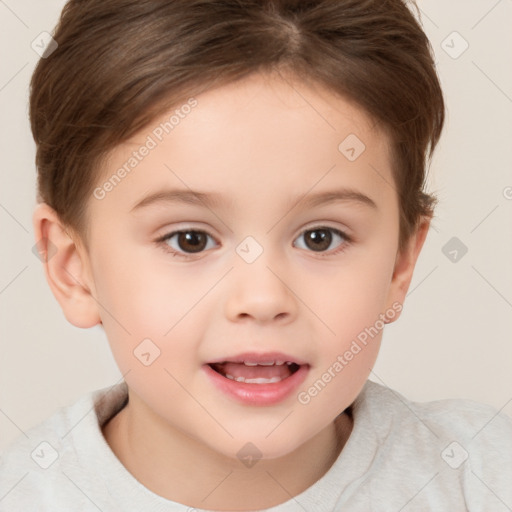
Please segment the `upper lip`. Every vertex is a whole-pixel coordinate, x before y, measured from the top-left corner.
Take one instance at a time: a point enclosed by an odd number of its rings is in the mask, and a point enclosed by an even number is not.
[[[207,364],[223,363],[227,362],[240,363],[246,362],[261,363],[277,361],[292,362],[301,365],[308,364],[303,360],[295,356],[278,352],[266,352],[262,353],[248,352],[229,356],[223,356],[207,362]]]

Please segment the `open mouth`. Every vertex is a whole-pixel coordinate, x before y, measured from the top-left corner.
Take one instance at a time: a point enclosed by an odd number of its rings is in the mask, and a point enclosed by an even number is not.
[[[280,382],[288,378],[300,369],[301,365],[291,361],[278,361],[258,362],[245,361],[243,362],[232,362],[228,361],[208,364],[211,368],[222,376],[228,379],[243,383],[252,384],[268,384]]]
[[[293,393],[305,380],[309,374],[310,364],[294,355],[277,352],[258,353],[254,352],[222,357],[203,364],[204,371],[211,382],[222,393],[232,399],[249,406],[272,406],[290,398]]]

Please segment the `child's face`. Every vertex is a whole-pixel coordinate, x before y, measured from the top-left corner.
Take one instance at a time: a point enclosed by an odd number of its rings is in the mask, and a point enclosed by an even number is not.
[[[233,457],[249,441],[268,457],[284,456],[323,430],[357,397],[375,362],[382,333],[382,313],[396,319],[408,284],[393,274],[397,254],[399,225],[398,201],[390,165],[387,137],[372,128],[360,110],[324,90],[258,77],[239,83],[198,95],[196,107],[179,109],[176,126],[168,133],[156,128],[175,112],[162,112],[162,118],[114,151],[98,187],[103,189],[89,200],[90,235],[86,277],[116,361],[130,388],[130,404],[148,423],[166,433],[185,434],[219,452]],[[249,354],[304,363],[293,378],[287,364],[275,367],[232,365],[222,370],[251,378],[284,379],[273,384],[242,384],[214,372],[208,362],[255,358]],[[122,180],[112,187],[102,185],[146,143],[149,135],[156,144]],[[321,201],[320,195],[351,191],[344,199]],[[353,137],[338,147],[352,133],[367,146],[363,153]],[[192,190],[207,195],[209,199],[191,200]],[[179,229],[186,233],[159,241]],[[182,190],[182,199],[171,193]]]

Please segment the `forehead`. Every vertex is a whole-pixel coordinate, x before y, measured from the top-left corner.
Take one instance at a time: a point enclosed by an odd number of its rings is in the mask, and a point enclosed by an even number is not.
[[[242,196],[245,204],[259,191],[269,196],[273,193],[300,194],[320,184],[326,187],[338,185],[342,181],[365,188],[377,196],[382,188],[393,189],[389,153],[389,140],[386,134],[357,106],[317,84],[307,84],[284,75],[255,74],[241,81],[227,84],[201,94],[189,101],[163,112],[132,138],[112,151],[98,184],[102,186],[119,168],[124,168],[122,181],[109,188],[108,200],[124,201],[127,207],[135,205],[142,193],[170,186],[205,191],[224,191],[228,197]],[[133,155],[146,146],[151,147],[142,158]],[[394,190],[384,190],[385,196]]]

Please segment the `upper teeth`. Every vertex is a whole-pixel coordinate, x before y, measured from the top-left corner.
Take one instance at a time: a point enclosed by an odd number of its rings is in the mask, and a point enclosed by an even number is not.
[[[255,384],[264,384],[280,382],[283,379],[279,377],[265,378],[253,378],[235,377],[229,374],[226,374],[225,377],[232,380],[239,382]]]
[[[259,365],[266,366],[278,365],[282,365],[286,362],[283,361],[277,361],[259,362],[259,363],[248,361],[244,361],[244,365],[249,366],[255,366]],[[286,364],[291,365],[292,363],[287,361]]]

